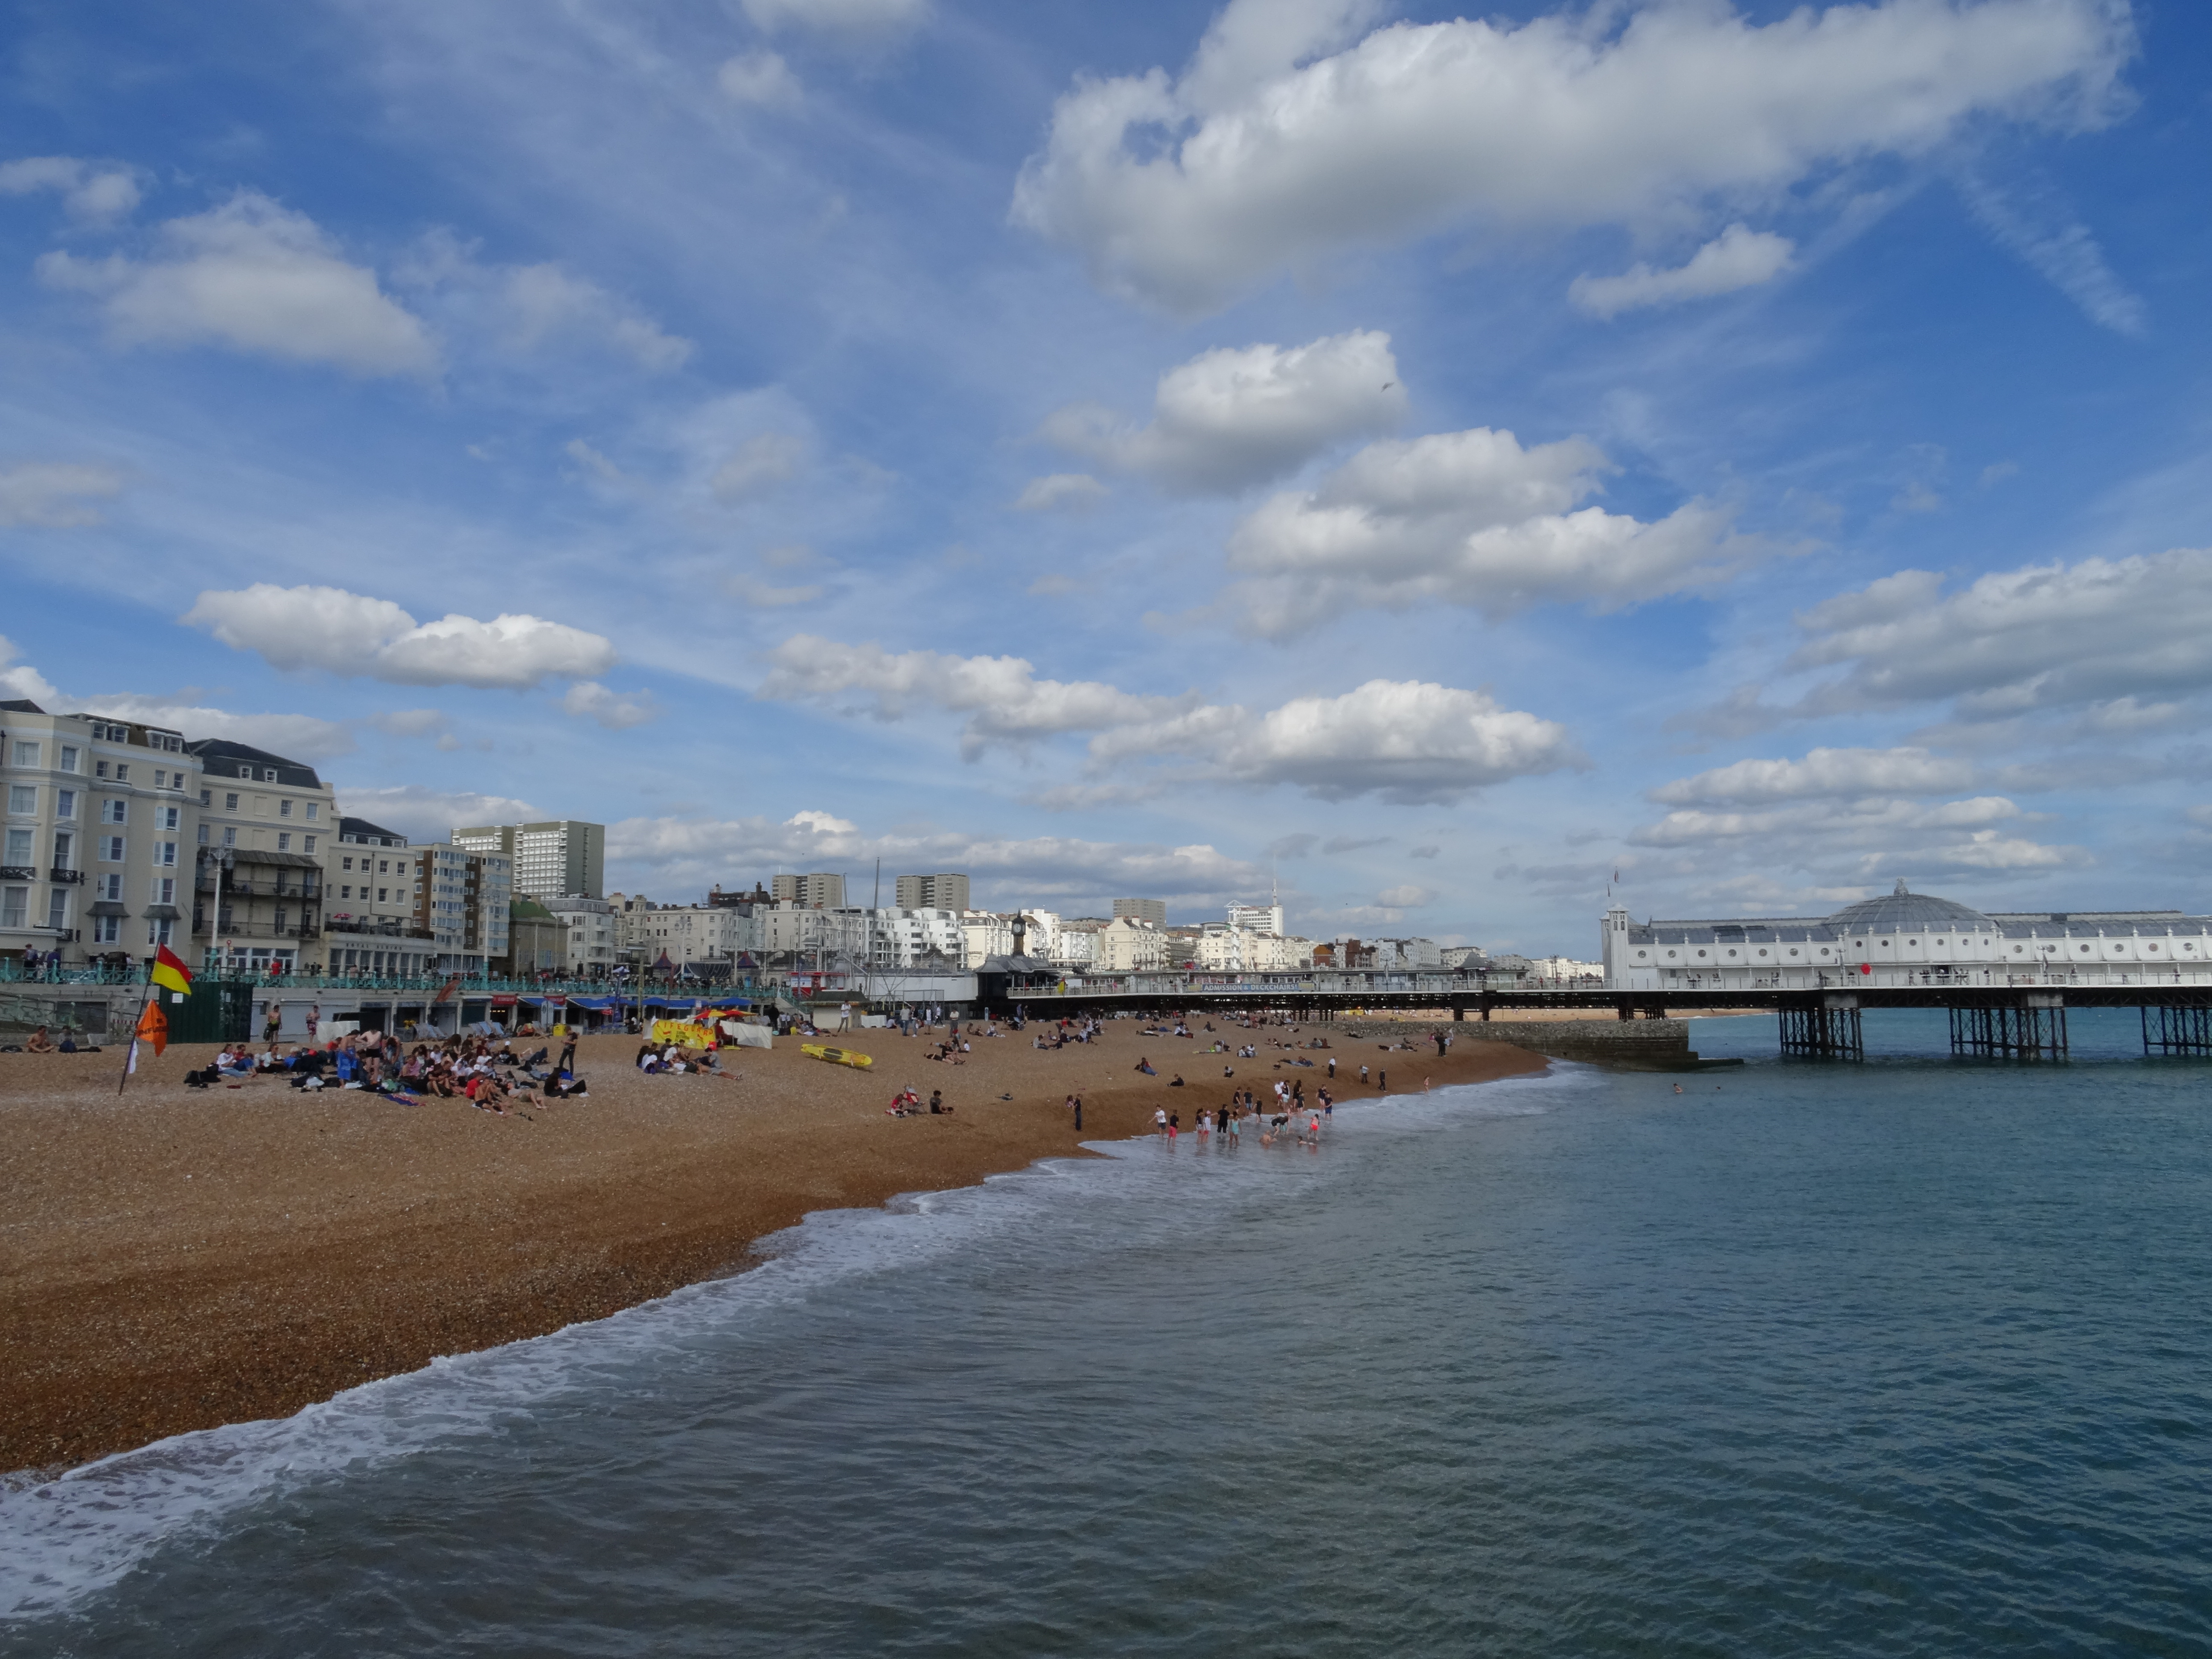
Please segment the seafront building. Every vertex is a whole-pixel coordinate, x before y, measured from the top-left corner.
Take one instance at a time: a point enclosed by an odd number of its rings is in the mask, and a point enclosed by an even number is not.
[[[1946,986],[2200,984],[2212,982],[2212,918],[2175,910],[1985,912],[1939,896],[1911,893],[1900,880],[1893,893],[1845,907],[1828,917],[1633,921],[1622,905],[1608,909],[1601,926],[1606,988],[1635,990]]]
[[[1148,924],[1156,928],[1164,928],[1167,924],[1167,908],[1164,901],[1148,898],[1115,898],[1111,903],[1112,919],[1127,919]]]
[[[939,909],[965,912],[971,908],[969,877],[960,873],[941,873],[931,875],[903,875],[897,878],[895,885],[895,903],[898,908],[909,910]]]
[[[804,874],[777,873],[772,878],[771,896],[778,903],[789,902],[816,908],[841,908],[846,905],[845,878],[842,874],[823,872]]]

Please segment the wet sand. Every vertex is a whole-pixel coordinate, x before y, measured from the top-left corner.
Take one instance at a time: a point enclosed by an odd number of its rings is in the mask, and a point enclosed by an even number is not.
[[[578,1056],[591,1094],[501,1118],[453,1099],[408,1106],[352,1091],[295,1092],[280,1079],[192,1091],[180,1079],[213,1058],[212,1045],[175,1045],[115,1094],[120,1054],[0,1056],[0,1328],[8,1332],[8,1363],[0,1374],[0,1470],[64,1468],[182,1431],[291,1413],[351,1385],[605,1315],[746,1265],[751,1243],[819,1209],[874,1206],[899,1193],[960,1187],[1048,1156],[1082,1155],[1063,1097],[1084,1095],[1084,1140],[1146,1133],[1156,1105],[1192,1115],[1282,1075],[1325,1081],[1325,1066],[1290,1069],[1262,1030],[1258,1060],[1196,1055],[1193,1041],[1146,1036],[1127,1020],[1095,1043],[1037,1053],[1026,1034],[978,1040],[966,1066],[926,1060],[924,1042],[875,1030],[830,1038],[876,1056],[865,1073],[805,1058],[796,1040],[723,1055],[730,1078],[643,1076],[631,1066],[636,1038],[586,1037]],[[1431,1024],[1372,1020],[1301,1033],[1327,1035],[1340,1060],[1338,1100],[1358,1098],[1358,1066],[1386,1067],[1397,1092],[1541,1070],[1543,1057],[1491,1042],[1380,1054],[1382,1036],[1418,1037]],[[951,1116],[892,1119],[884,1110],[908,1082],[956,1107]],[[1149,1055],[1158,1079],[1133,1071]]]

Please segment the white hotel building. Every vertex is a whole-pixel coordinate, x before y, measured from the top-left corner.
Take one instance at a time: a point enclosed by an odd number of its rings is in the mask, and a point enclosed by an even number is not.
[[[1940,897],[1910,893],[1901,880],[1893,893],[1846,907],[1829,917],[1633,921],[1618,904],[1607,913],[1602,926],[1602,959],[1607,988],[1650,991],[2029,985],[2092,987],[2212,983],[2212,918],[2177,912],[1984,912]]]

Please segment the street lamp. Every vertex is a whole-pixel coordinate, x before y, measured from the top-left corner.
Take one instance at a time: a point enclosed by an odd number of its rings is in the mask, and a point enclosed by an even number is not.
[[[235,854],[232,848],[210,847],[201,849],[201,857],[215,872],[214,900],[209,920],[211,953],[216,956],[219,972],[228,954],[222,950],[222,897],[224,875],[234,866]]]

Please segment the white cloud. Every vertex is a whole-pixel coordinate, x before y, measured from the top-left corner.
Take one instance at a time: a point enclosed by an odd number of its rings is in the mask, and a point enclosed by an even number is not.
[[[207,343],[295,362],[329,364],[362,375],[428,375],[436,371],[439,354],[420,320],[382,293],[374,271],[343,259],[332,241],[313,221],[254,192],[243,191],[208,213],[169,221],[160,228],[158,256],[137,261],[119,254],[95,261],[54,251],[36,262],[40,277],[52,286],[99,296],[111,336],[119,343],[179,346]]]
[[[714,497],[725,505],[735,506],[758,498],[795,477],[807,453],[805,441],[784,432],[761,433],[746,441],[720,465],[711,478],[710,488]]]
[[[2000,873],[2017,876],[2086,865],[2089,857],[2081,848],[2040,842],[2018,831],[2027,815],[2004,796],[1985,796],[1929,804],[1874,797],[1849,800],[1800,800],[1755,811],[1678,810],[1628,836],[1631,845],[1684,852],[1707,881],[1726,870],[1741,868],[1764,872],[1800,869],[1824,881],[1879,882],[1901,875],[1917,879]]]
[[[1743,805],[1821,798],[1932,793],[1973,787],[1977,769],[1968,761],[1937,756],[1923,748],[1903,747],[1886,750],[1815,748],[1801,759],[1747,759],[1667,784],[1650,792],[1650,799],[1661,804],[1730,803]]]
[[[2129,290],[2107,263],[2101,249],[2087,228],[2039,193],[2008,193],[1982,179],[1967,175],[1959,180],[1960,190],[1975,217],[1997,242],[2060,289],[2094,324],[2124,336],[2138,338],[2147,329],[2147,307],[2140,296]]]
[[[1087,473],[1057,473],[1032,478],[1012,504],[1015,510],[1031,512],[1089,509],[1109,493],[1106,486]]]
[[[1307,0],[1233,0],[1209,32],[1188,73],[1080,80],[1057,104],[1046,147],[1024,166],[1012,206],[1014,220],[1083,255],[1100,285],[1180,313],[1211,311],[1277,273],[1354,246],[1384,245],[1467,220],[1508,228],[1683,223],[1720,206],[1774,199],[1822,171],[1870,155],[1928,154],[1976,116],[2100,119],[2135,42],[2127,9],[2100,0],[1896,0],[1798,11],[1755,27],[1720,1],[1559,12],[1520,25],[1472,20],[1386,26],[1337,51],[1369,9]]]
[[[1479,428],[1368,445],[1310,491],[1279,494],[1243,520],[1230,538],[1229,564],[1248,579],[1229,594],[1262,633],[1279,636],[1312,627],[1349,609],[1451,604],[1502,616],[1547,601],[1580,602],[1604,611],[1717,584],[1774,550],[1765,539],[1735,533],[1729,508],[1695,500],[1654,524],[1574,504],[1596,489],[1606,457],[1579,437],[1524,449],[1510,432]]]
[[[1395,427],[1406,411],[1406,396],[1387,333],[1355,331],[1287,349],[1271,344],[1209,350],[1161,376],[1156,389],[1154,419],[1146,427],[1130,428],[1098,404],[1073,404],[1048,417],[1042,430],[1051,441],[1105,465],[1145,476],[1165,489],[1182,494],[1231,493],[1285,475],[1336,442]]]
[[[1947,595],[1941,575],[1908,569],[1826,602],[1797,618],[1810,637],[1786,665],[1793,671],[1847,665],[1842,678],[1814,689],[1790,713],[1810,715],[1955,698],[1961,715],[1987,719],[2073,705],[2189,694],[2212,687],[2212,549],[2184,549],[2157,555],[2032,566],[1987,574]]]
[[[1168,716],[1190,706],[1194,699],[1134,696],[1103,683],[1040,680],[1028,660],[1012,657],[958,657],[927,650],[891,654],[875,644],[852,644],[801,634],[786,641],[769,654],[773,669],[759,694],[774,699],[829,701],[856,693],[872,701],[878,718],[897,719],[915,702],[971,715],[963,737],[963,753],[972,760],[993,742],[1024,743],[1060,733],[1097,729]]]
[[[1422,908],[1433,902],[1437,896],[1436,890],[1422,886],[1408,884],[1384,890],[1376,895],[1377,904],[1384,908],[1396,909]]]
[[[800,28],[834,37],[858,40],[901,33],[921,24],[928,15],[927,0],[743,0],[744,9],[750,21],[764,32],[774,33],[787,27]]]
[[[609,730],[626,729],[657,719],[659,710],[648,693],[617,694],[598,682],[586,680],[572,684],[563,697],[562,709],[572,716],[591,719]]]
[[[134,173],[126,167],[91,163],[73,157],[51,156],[24,159],[0,165],[0,194],[17,196],[50,189],[62,194],[66,210],[72,218],[88,224],[104,224],[128,215],[138,205],[142,195]]]
[[[515,349],[531,349],[556,332],[581,331],[601,340],[651,373],[672,372],[684,366],[694,348],[690,341],[665,333],[658,324],[598,286],[550,263],[507,270],[503,277],[501,308],[507,319],[509,343]]]
[[[1641,261],[1619,276],[1578,276],[1570,287],[1570,300],[1583,309],[1606,319],[1632,309],[1680,303],[1765,283],[1789,267],[1796,245],[1789,239],[1735,223],[1700,248],[1684,266],[1658,270]]]
[[[62,694],[32,665],[17,661],[21,653],[10,640],[0,635],[0,696],[9,700],[23,699],[35,702],[50,713],[55,712]]]
[[[471,792],[441,792],[417,785],[361,787],[337,784],[338,807],[344,815],[362,817],[404,835],[417,843],[447,842],[454,828],[489,823],[511,823],[543,818],[539,808],[524,800]]]
[[[1184,754],[1202,761],[1214,776],[1249,785],[1290,784],[1323,799],[1342,799],[1371,793],[1395,803],[1450,802],[1477,788],[1581,763],[1565,727],[1527,713],[1503,708],[1488,694],[1425,683],[1376,679],[1338,696],[1301,696],[1259,715],[1237,705],[1196,707],[1170,717],[1133,723],[1104,732],[1091,746],[1098,764],[1164,754]]]
[[[127,694],[112,694],[81,699],[74,707],[85,712],[167,726],[184,732],[188,739],[223,738],[243,743],[304,762],[312,762],[351,752],[356,746],[352,732],[345,725],[299,714],[242,714],[176,700]]]
[[[0,526],[34,525],[52,527],[74,527],[100,523],[100,514],[88,501],[111,498],[121,493],[124,479],[113,468],[88,464],[24,462],[0,466]]]
[[[422,625],[396,604],[331,587],[304,586],[289,589],[264,583],[239,591],[204,591],[180,621],[208,629],[218,641],[234,648],[253,651],[281,671],[321,667],[337,674],[360,674],[397,684],[526,690],[550,678],[580,678],[604,672],[617,659],[606,638],[526,614],[504,614],[487,622],[453,613]]]
[[[1088,754],[1094,771],[1174,756],[1197,763],[1200,778],[1261,787],[1288,783],[1323,799],[1340,799],[1371,793],[1397,801],[1449,800],[1486,785],[1580,763],[1564,726],[1500,707],[1486,694],[1420,683],[1374,680],[1338,697],[1305,696],[1258,714],[1240,705],[1204,705],[1194,693],[1179,697],[1135,695],[1103,683],[1040,680],[1028,660],[1009,657],[956,657],[924,650],[893,654],[873,644],[857,645],[799,635],[770,653],[774,669],[760,690],[763,696],[830,702],[856,692],[870,700],[878,718],[899,719],[914,702],[970,715],[963,736],[963,754],[972,760],[994,742],[1024,744],[1070,732],[1095,732]],[[1054,793],[1054,805],[1097,804],[1093,789]],[[1151,780],[1133,776],[1104,787],[1150,788]]]
[[[721,65],[717,79],[723,94],[738,103],[768,108],[793,108],[803,101],[803,88],[781,56],[770,51],[757,51],[731,58]]]

